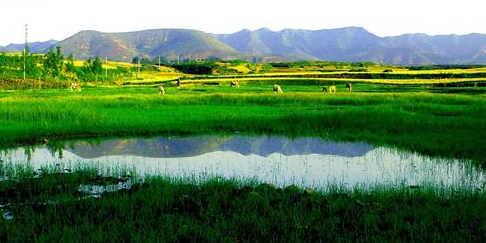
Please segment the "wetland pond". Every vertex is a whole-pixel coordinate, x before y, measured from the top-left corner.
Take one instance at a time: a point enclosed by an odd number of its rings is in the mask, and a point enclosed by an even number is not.
[[[331,186],[338,186],[348,188],[380,186],[392,187],[409,186],[430,186],[448,188],[483,188],[485,184],[485,171],[465,161],[435,158],[387,147],[381,147],[359,142],[335,142],[324,140],[318,137],[291,138],[282,136],[244,136],[205,135],[188,137],[171,137],[95,140],[84,140],[50,143],[40,146],[22,147],[0,151],[1,163],[5,163],[30,165],[36,169],[46,166],[56,166],[66,169],[86,166],[99,168],[103,171],[134,170],[140,175],[161,175],[177,178],[190,178],[200,180],[217,177],[271,183],[278,186],[296,185],[301,187],[321,189]]]

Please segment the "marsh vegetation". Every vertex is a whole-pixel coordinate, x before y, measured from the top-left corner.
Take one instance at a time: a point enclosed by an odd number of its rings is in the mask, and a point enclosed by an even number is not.
[[[2,67],[0,86],[0,146],[3,150],[0,165],[0,201],[4,215],[0,220],[0,241],[99,241],[137,241],[158,239],[162,241],[258,241],[265,242],[296,241],[311,242],[332,240],[353,242],[390,241],[484,242],[485,224],[484,168],[486,164],[486,80],[484,67],[396,67],[367,63],[330,63],[256,64],[238,61],[229,62],[213,61],[202,74],[191,74],[188,70],[199,70],[190,63],[182,67],[145,65],[139,73],[137,65],[111,62],[113,69],[105,69],[106,81],[96,75],[83,77],[63,69],[56,78],[53,71],[24,81],[19,78],[19,70],[12,67]],[[288,139],[287,144],[310,137],[340,143],[362,143],[396,151],[396,157],[382,156],[369,164],[401,168],[393,163],[410,163],[409,169],[397,172],[402,176],[404,171],[412,175],[420,175],[415,169],[425,170],[424,179],[441,178],[437,172],[444,171],[443,181],[436,184],[423,182],[403,183],[398,179],[393,179],[394,186],[381,182],[363,187],[342,187],[355,178],[312,188],[301,178],[280,183],[259,178],[236,178],[215,173],[202,180],[196,179],[203,173],[196,173],[190,178],[171,175],[154,175],[129,167],[104,169],[74,157],[72,167],[63,167],[59,151],[69,155],[68,139],[119,138],[125,142],[140,136],[176,137],[190,135],[214,136],[225,139],[236,134],[243,136],[280,136]],[[284,177],[278,170],[286,167],[295,172],[297,164],[311,172],[321,169],[332,171],[315,154],[301,160],[280,156],[276,167],[263,167],[274,162],[264,160],[257,166],[271,170],[275,178]],[[238,160],[251,166],[246,157],[226,157],[219,154],[203,158],[199,163],[210,165],[215,162],[220,165]],[[83,87],[81,92],[71,92],[68,88],[74,79]],[[165,151],[166,147],[154,147],[145,143],[138,150]],[[57,156],[40,159],[34,156],[43,151],[50,151]],[[469,185],[459,188],[450,186],[449,182],[456,179]],[[90,66],[73,60],[72,65],[82,70]],[[283,90],[283,94],[274,94],[275,83]],[[322,92],[323,87],[335,87],[335,92]],[[87,193],[104,187],[102,195]],[[116,66],[123,67],[125,71],[116,76]],[[191,165],[179,161],[178,168]],[[339,162],[329,162],[335,167]]]
[[[416,188],[399,188],[377,187],[370,190],[346,190],[331,187],[323,191],[306,190],[293,186],[280,188],[273,185],[229,180],[215,179],[201,183],[189,180],[177,180],[158,177],[151,177],[127,187],[97,195],[81,190],[86,186],[106,186],[137,179],[121,173],[113,177],[100,176],[98,170],[86,169],[67,173],[46,169],[33,179],[34,172],[26,168],[17,168],[18,180],[0,181],[2,211],[13,218],[6,220],[0,219],[0,238],[1,242],[52,241],[81,242],[118,242],[122,241],[141,242],[153,241],[162,242],[236,242],[241,241],[264,242],[313,242],[330,241],[353,242],[388,241],[455,242],[459,241],[484,242],[486,198],[483,193],[476,191],[447,192],[428,187]]]

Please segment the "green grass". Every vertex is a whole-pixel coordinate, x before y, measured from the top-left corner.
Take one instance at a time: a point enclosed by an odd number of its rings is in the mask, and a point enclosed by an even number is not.
[[[155,88],[145,87],[123,88],[85,88],[80,94],[64,90],[35,90],[0,93],[0,144],[4,147],[50,140],[71,138],[151,135],[226,133],[266,133],[296,136],[320,136],[335,140],[358,140],[378,144],[386,144],[431,155],[474,160],[481,164],[485,164],[486,152],[486,101],[483,95],[455,94],[439,94],[416,87],[403,88],[400,92],[386,92],[387,86],[378,87],[376,92],[362,92],[368,87],[371,91],[373,86],[356,87],[357,92],[342,92],[335,94],[316,92],[316,86],[284,86],[284,95],[271,94],[271,86],[254,84],[235,88],[216,86],[167,87],[167,95],[160,97]]]
[[[82,184],[104,184],[117,183],[118,177],[100,177],[95,169],[83,169],[67,174],[48,167],[39,177],[33,177],[34,172],[30,168],[20,167],[14,173],[12,167],[2,167],[0,172],[11,175],[11,180],[0,181],[0,204],[10,204],[3,209],[13,213],[13,220],[5,220],[0,216],[0,242],[328,242],[484,242],[486,238],[486,198],[484,193],[476,191],[444,191],[425,187],[417,189],[403,188],[381,188],[346,190],[335,187],[319,192],[294,187],[278,188],[268,184],[215,179],[200,183],[190,180],[179,180],[160,177],[145,177],[142,184],[136,184],[129,189],[103,194],[101,198],[91,198],[76,189]]]
[[[6,221],[0,216],[0,242],[283,242],[486,242],[486,197],[483,191],[451,190],[424,187],[413,189],[406,187],[345,190],[335,187],[319,193],[294,187],[276,188],[269,184],[215,179],[204,182],[171,179],[162,177],[139,178],[143,183],[126,190],[105,194],[100,198],[91,198],[76,189],[82,184],[110,184],[126,172],[120,171],[110,178],[101,178],[97,169],[83,169],[69,174],[47,168],[39,175],[30,167],[10,167],[0,161],[0,179],[6,176],[7,180],[0,180],[0,204],[10,204],[9,208],[14,214],[14,219]],[[293,136],[320,136],[334,140],[365,141],[375,144],[385,144],[430,155],[471,160],[482,166],[486,166],[486,89],[481,87],[432,87],[416,85],[393,86],[385,84],[355,83],[353,92],[344,92],[344,81],[306,82],[282,81],[284,95],[272,94],[273,79],[241,83],[241,88],[230,88],[229,83],[218,86],[197,83],[180,87],[166,86],[167,95],[159,96],[155,87],[84,87],[80,93],[60,89],[0,91],[0,148],[43,142],[70,138],[214,133],[279,134]],[[322,86],[335,83],[338,87],[338,94],[320,93]]]

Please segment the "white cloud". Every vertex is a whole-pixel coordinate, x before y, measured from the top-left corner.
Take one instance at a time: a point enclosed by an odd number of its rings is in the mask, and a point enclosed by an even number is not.
[[[485,6],[482,0],[467,0],[459,1],[445,0],[441,1],[423,0],[385,0],[363,1],[342,0],[338,1],[310,0],[247,0],[243,1],[197,0],[160,1],[152,0],[29,0],[0,0],[0,45],[23,42],[23,25],[29,23],[29,41],[44,41],[50,39],[62,40],[81,30],[88,29],[111,32],[132,31],[153,28],[189,28],[215,33],[232,33],[244,28],[255,29],[266,27],[275,30],[286,28],[317,29],[325,29],[349,26],[361,26],[380,36],[395,35],[406,33],[451,34],[464,34],[473,32],[486,33],[486,20],[483,16],[482,10]]]

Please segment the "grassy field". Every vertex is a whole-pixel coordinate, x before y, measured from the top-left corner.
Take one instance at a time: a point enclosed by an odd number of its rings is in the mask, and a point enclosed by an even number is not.
[[[86,87],[79,93],[62,90],[36,90],[0,92],[0,131],[2,135],[0,142],[3,146],[39,142],[45,140],[82,137],[131,136],[165,134],[193,134],[216,133],[269,133],[296,136],[315,135],[336,140],[358,140],[378,144],[386,144],[431,155],[468,159],[484,164],[486,141],[486,102],[483,88],[425,88],[417,86],[355,85],[355,92],[340,92],[333,94],[319,92],[320,86],[310,85],[291,85],[283,86],[285,94],[281,95],[272,94],[272,85],[257,83],[234,88],[228,86],[192,85],[177,87],[166,87],[167,94],[161,97],[155,87]],[[337,90],[344,90],[344,84],[339,84]]]
[[[484,242],[486,238],[486,198],[484,193],[471,191],[457,192],[445,192],[425,187],[416,189],[404,188],[379,188],[349,191],[333,187],[320,192],[293,187],[277,188],[268,184],[215,179],[201,183],[189,180],[183,181],[158,177],[143,178],[143,183],[137,183],[141,178],[119,174],[111,176],[102,176],[94,169],[77,170],[71,173],[45,168],[40,175],[25,167],[8,168],[4,166],[0,170],[0,175],[10,175],[9,179],[0,181],[0,212],[6,213],[10,219],[0,218],[0,242],[250,242],[469,242]],[[79,188],[94,186],[107,187],[125,182],[125,188],[95,196]]]
[[[292,136],[316,136],[339,141],[363,141],[378,145],[386,145],[427,155],[467,160],[486,168],[486,79],[483,68],[469,69],[411,71],[398,67],[379,66],[367,67],[368,72],[348,72],[349,66],[329,67],[324,74],[314,67],[274,68],[261,73],[254,73],[269,68],[262,63],[257,67],[236,64],[223,70],[233,69],[240,73],[229,75],[213,75],[201,76],[182,74],[171,69],[144,72],[137,78],[131,78],[110,84],[83,83],[82,92],[73,92],[67,89],[0,89],[0,147],[15,147],[23,144],[46,143],[71,138],[200,134],[278,134]],[[0,220],[0,242],[87,242],[159,241],[174,242],[279,242],[283,241],[302,242],[336,241],[341,242],[484,242],[486,235],[484,208],[486,201],[483,191],[441,191],[434,188],[371,188],[367,190],[346,191],[336,188],[321,192],[314,192],[293,187],[275,188],[271,185],[217,179],[201,184],[158,177],[144,178],[145,182],[124,190],[106,194],[99,198],[93,198],[77,190],[81,184],[115,182],[119,179],[100,178],[95,170],[71,173],[49,172],[39,176],[30,168],[21,168],[14,173],[0,161],[0,204],[16,216],[13,220]],[[337,85],[338,93],[321,92],[323,86]],[[285,94],[273,94],[273,84],[280,84]],[[158,95],[158,85],[165,86],[166,95]],[[228,86],[233,79],[240,83],[239,89]],[[353,83],[353,92],[344,89],[347,82]],[[391,69],[394,76],[380,75],[387,69]],[[181,87],[173,81],[181,77]]]

